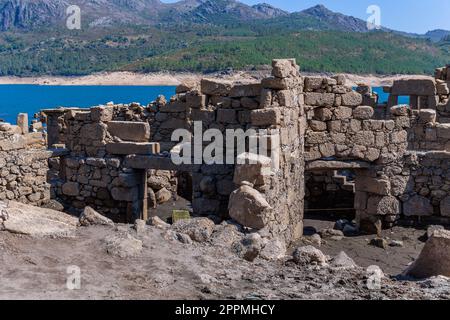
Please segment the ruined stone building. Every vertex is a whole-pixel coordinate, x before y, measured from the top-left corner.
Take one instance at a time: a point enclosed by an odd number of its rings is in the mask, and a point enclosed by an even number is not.
[[[381,104],[369,86],[361,86],[355,89],[345,85],[345,77],[303,77],[294,60],[274,60],[272,76],[261,81],[236,83],[223,80],[208,79],[181,85],[168,101],[162,96],[147,106],[137,104],[100,106],[89,109],[66,109],[44,110],[42,114],[47,124],[47,149],[36,145],[36,133],[29,133],[19,127],[0,123],[0,200],[12,199],[44,206],[51,199],[58,199],[69,210],[83,209],[87,205],[112,218],[123,221],[147,216],[148,209],[178,194],[191,201],[194,215],[214,216],[219,220],[231,217],[246,227],[260,229],[281,237],[288,243],[302,236],[304,209],[351,209],[360,231],[372,233],[391,226],[401,219],[432,219],[448,224],[450,216],[450,67],[437,69],[435,77],[398,80],[383,90],[390,95],[387,103]],[[194,134],[197,121],[202,123],[202,133],[211,128],[216,135],[231,129],[254,132],[244,141],[222,146],[227,150],[232,150],[238,164],[215,164],[199,163],[175,165],[171,159],[183,148],[171,139],[174,131],[183,128]],[[242,153],[242,144],[248,146],[252,138],[265,148],[266,155],[254,154],[248,148]],[[400,96],[410,96],[410,105],[397,105]],[[211,142],[195,141],[195,136],[191,145],[201,144],[205,147]]]

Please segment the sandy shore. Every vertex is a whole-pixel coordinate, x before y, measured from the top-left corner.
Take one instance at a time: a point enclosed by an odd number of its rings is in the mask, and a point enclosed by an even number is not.
[[[0,77],[0,84],[21,84],[44,85],[106,85],[121,86],[126,85],[143,86],[141,85],[154,86],[176,86],[183,82],[184,79],[191,78],[197,78],[199,75],[187,73],[185,74],[154,73],[148,74],[142,74],[127,72],[114,72],[110,73],[99,73],[86,76],[62,77],[53,76],[33,77]]]
[[[115,85],[119,86],[126,85],[133,85],[140,86],[144,85],[151,86],[175,86],[180,84],[186,79],[199,79],[202,77],[219,77],[234,80],[245,78],[248,79],[256,79],[264,77],[264,72],[253,73],[243,72],[236,72],[230,75],[223,75],[215,74],[204,76],[206,75],[191,73],[152,73],[144,74],[128,72],[113,72],[111,73],[99,73],[86,76],[66,77],[47,76],[39,77],[0,77],[0,84],[22,84],[45,85]],[[345,74],[348,85],[355,86],[361,83],[367,84],[375,87],[380,86],[392,85],[394,80],[406,77],[409,78],[417,76],[412,75],[391,75],[387,76],[373,75],[363,75]],[[309,74],[312,75],[320,75],[318,74]]]

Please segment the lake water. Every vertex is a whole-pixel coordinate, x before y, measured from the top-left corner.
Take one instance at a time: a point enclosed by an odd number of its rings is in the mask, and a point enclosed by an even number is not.
[[[75,107],[86,108],[97,105],[104,104],[111,101],[115,103],[124,103],[139,102],[144,105],[154,100],[161,94],[167,97],[173,96],[176,87],[172,86],[50,86],[28,85],[0,85],[0,118],[11,123],[15,123],[17,114],[22,112],[28,113],[31,120],[35,113],[42,109],[62,107]],[[372,89],[380,95],[380,102],[386,102],[388,95],[383,92],[382,88]],[[399,103],[408,103],[408,97],[401,97]]]
[[[86,108],[107,103],[111,101],[115,103],[125,103],[138,102],[145,105],[154,100],[161,94],[167,97],[174,95],[176,86],[50,86],[28,85],[0,85],[0,118],[11,123],[16,123],[16,117],[18,113],[28,113],[31,121],[34,114],[42,109],[62,107],[75,107]]]
[[[383,88],[381,87],[375,87],[371,89],[378,94],[379,98],[379,103],[387,103],[387,102],[389,95],[389,94],[383,92]],[[405,96],[400,96],[398,100],[399,104],[409,104],[409,97]]]

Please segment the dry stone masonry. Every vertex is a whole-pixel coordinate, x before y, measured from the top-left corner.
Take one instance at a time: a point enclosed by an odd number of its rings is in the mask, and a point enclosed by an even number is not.
[[[178,87],[174,96],[169,99],[161,96],[145,107],[137,103],[99,106],[88,109],[69,109],[43,110],[41,116],[47,123],[47,145],[51,151],[31,150],[29,145],[42,144],[36,133],[29,133],[27,121],[21,115],[16,126],[0,123],[0,161],[5,162],[1,172],[0,197],[41,204],[52,196],[65,204],[66,208],[81,211],[88,206],[111,218],[128,221],[147,217],[147,210],[181,195],[191,201],[194,215],[214,217],[217,221],[231,217],[243,226],[289,243],[302,236],[304,208],[312,198],[328,192],[336,198],[345,193],[345,206],[353,206],[358,227],[362,232],[379,233],[382,227],[391,227],[400,219],[433,219],[445,223],[450,221],[450,117],[449,66],[437,69],[435,78],[400,79],[384,89],[389,95],[388,104],[379,104],[377,96],[369,86],[361,85],[354,89],[346,85],[344,77],[303,77],[294,59],[273,60],[273,75],[260,81],[234,82],[216,79],[186,82]],[[244,140],[224,141],[223,149],[235,161],[223,164],[194,161],[190,164],[174,165],[172,157],[184,148],[171,138],[177,129],[186,129],[192,136],[191,147],[207,147],[213,139],[231,132],[249,133]],[[262,155],[249,147],[255,140],[265,151]],[[410,96],[410,105],[398,105],[399,96]],[[214,133],[210,139],[195,140],[207,130]],[[27,174],[42,178],[29,181]]]
[[[16,200],[27,204],[42,205],[46,203],[50,200],[50,185],[47,181],[47,176],[48,168],[47,161],[54,154],[50,151],[45,151],[43,133],[38,131],[30,132],[28,122],[28,114],[19,114],[17,120],[17,125],[13,125],[4,122],[0,122],[0,200]],[[34,121],[32,128],[37,128],[40,126],[34,125]]]

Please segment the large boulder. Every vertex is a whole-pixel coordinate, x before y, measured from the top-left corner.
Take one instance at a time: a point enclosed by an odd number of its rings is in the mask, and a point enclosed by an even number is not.
[[[34,237],[69,237],[74,235],[78,224],[78,219],[64,213],[50,209],[37,207],[12,201],[7,202],[0,202],[0,229],[14,233],[28,235]]]
[[[103,225],[114,226],[114,222],[108,218],[102,215],[89,206],[86,206],[84,210],[79,219],[80,223],[83,226],[98,225]]]
[[[248,185],[243,185],[231,194],[229,204],[229,215],[235,220],[242,225],[249,228],[260,229],[264,228],[273,218],[272,208],[260,192]]]
[[[450,231],[444,230],[435,230],[432,235],[425,245],[417,260],[410,266],[406,272],[407,275],[417,278],[426,278],[440,275],[450,277]]]

